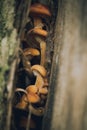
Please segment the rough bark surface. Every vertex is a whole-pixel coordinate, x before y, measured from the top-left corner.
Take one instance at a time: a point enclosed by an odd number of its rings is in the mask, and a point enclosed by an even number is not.
[[[87,24],[87,1],[85,0],[74,0],[76,1],[70,0],[59,0],[59,6],[57,19],[55,33],[55,39],[54,43],[55,43],[53,63],[50,85],[49,99],[47,105],[47,110],[44,118],[45,120],[43,126],[43,130],[87,130],[87,28],[86,30]]]
[[[15,13],[14,14],[15,5],[14,0],[5,0],[1,0],[0,3],[0,60],[1,58],[0,63],[0,129],[2,129],[3,130],[6,125],[7,112],[8,108],[7,107],[9,103],[8,99],[10,100],[12,99],[9,99],[8,95],[12,92],[12,90],[11,86],[7,86],[9,77],[10,77],[9,74],[11,69],[11,65],[13,61],[15,53],[15,51],[17,44],[17,32],[15,28],[13,26],[14,19]]]
[[[17,54],[20,42],[19,38],[26,22],[28,18],[29,5],[30,5],[31,0],[26,0],[28,1],[23,0],[19,1],[13,0],[0,0],[0,60],[1,58],[0,63],[0,130],[5,130],[3,129],[10,130],[11,121],[12,111],[12,102],[13,92],[15,85],[14,86],[15,76],[15,71],[17,64],[18,55]]]

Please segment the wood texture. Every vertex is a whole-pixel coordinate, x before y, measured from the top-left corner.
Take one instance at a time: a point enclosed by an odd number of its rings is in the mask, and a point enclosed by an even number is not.
[[[49,97],[47,105],[47,109],[44,118],[43,130],[87,130],[87,28],[86,30],[87,24],[87,1],[85,0],[74,0],[76,1],[70,0],[59,0],[58,12],[56,25],[55,32],[55,42],[54,55],[52,69],[52,73],[50,81],[50,88]]]

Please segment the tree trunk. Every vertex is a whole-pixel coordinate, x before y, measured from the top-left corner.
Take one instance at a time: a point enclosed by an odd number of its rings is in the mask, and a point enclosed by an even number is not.
[[[86,28],[87,24],[87,1],[85,0],[75,0],[77,1],[69,0],[59,0],[58,3],[58,14],[57,16],[54,43],[55,41],[54,48],[54,53],[52,67],[50,82],[50,87],[47,105],[47,109],[44,117],[43,130],[86,130],[87,128],[87,111],[86,113],[87,107],[87,73],[86,69],[87,65],[87,32]],[[18,50],[20,42],[19,38],[26,22],[28,18],[30,0],[18,0],[20,1],[14,0],[1,0],[0,3],[0,60],[0,115],[0,130],[10,130],[12,111],[12,105],[13,91],[15,87],[15,71],[17,66],[18,54]]]
[[[58,13],[56,24],[55,35],[54,56],[53,58],[52,73],[50,81],[50,87],[49,98],[48,100],[46,113],[44,119],[43,130],[87,130],[87,28],[86,30],[87,24],[87,1],[85,0],[74,0],[76,1],[70,0],[59,0]]]
[[[1,58],[0,63],[0,129],[3,130],[10,130],[11,121],[12,111],[12,105],[13,91],[15,87],[15,71],[17,66],[18,54],[18,50],[20,42],[20,40],[19,38],[26,22],[28,18],[28,14],[29,6],[31,1],[29,0],[28,0],[25,2],[24,0],[20,1],[10,0],[1,0],[0,3],[0,60]]]

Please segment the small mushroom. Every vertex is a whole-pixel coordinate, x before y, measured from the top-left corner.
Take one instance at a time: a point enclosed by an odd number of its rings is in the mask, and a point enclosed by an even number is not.
[[[44,85],[44,78],[46,75],[46,71],[44,67],[40,65],[33,65],[31,68],[31,69],[36,77],[36,80],[35,85],[38,89],[43,87]]]
[[[31,60],[33,56],[39,56],[40,54],[39,50],[38,50],[34,48],[26,48],[28,49],[24,49],[23,54],[23,61],[25,68],[29,66],[30,68],[30,60]]]
[[[26,109],[28,105],[27,94],[26,90],[20,88],[16,88],[15,92],[21,92],[25,94],[21,97],[19,104],[18,102],[15,107],[15,108],[22,109],[26,110],[24,109]]]
[[[47,87],[43,87],[45,88],[39,88],[39,93],[42,94],[46,94],[44,95],[48,94],[48,92]]]
[[[37,94],[33,93],[32,94],[31,92],[27,94],[27,98],[29,103],[38,103],[40,100],[40,98]]]
[[[38,27],[35,27],[35,28],[29,31],[28,34],[31,32],[32,33],[36,34],[37,37],[37,35],[40,36],[47,37],[48,33],[47,31],[42,29]]]
[[[29,56],[27,55],[34,56],[39,56],[40,54],[40,53],[37,49],[33,48],[27,48],[26,50],[25,48],[23,52],[24,56]]]
[[[25,93],[21,98],[20,102],[16,104],[15,108],[26,110],[28,105],[27,95],[26,97]]]
[[[30,30],[29,33],[32,32],[40,36],[45,36],[46,37],[48,33],[48,32],[43,29],[42,29],[44,25],[43,26],[42,19],[40,18],[50,17],[51,15],[50,11],[47,6],[44,5],[40,3],[35,3],[37,4],[33,4],[30,8],[30,17],[31,15],[34,19],[34,29]],[[46,42],[41,38],[39,38],[36,36],[37,43],[38,41],[40,43],[41,55],[41,63],[40,64],[44,66],[45,64],[45,58],[46,46]]]
[[[27,87],[26,90],[28,93],[37,93],[38,90],[36,86],[35,85],[31,85]]]
[[[30,13],[31,17],[32,15],[36,16],[37,15],[43,17],[47,16],[48,17],[52,16],[51,15],[51,13],[47,6],[44,5],[39,3],[37,3],[33,4],[30,8]]]
[[[31,69],[34,73],[37,72],[43,77],[46,77],[47,72],[46,71],[46,70],[43,66],[39,65],[33,65],[31,68]]]

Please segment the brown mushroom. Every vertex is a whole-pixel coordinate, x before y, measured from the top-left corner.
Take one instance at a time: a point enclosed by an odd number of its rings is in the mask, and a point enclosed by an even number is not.
[[[29,56],[27,55],[34,56],[39,56],[40,54],[40,53],[37,49],[33,48],[27,48],[26,50],[25,48],[23,52],[24,56]]]
[[[27,96],[24,94],[21,98],[20,102],[16,104],[15,108],[26,110],[27,110],[28,103]]]
[[[44,18],[48,16],[49,18],[51,15],[50,10],[47,8],[48,7],[39,3],[31,5],[30,10],[29,8],[30,13],[28,14],[34,18],[34,27],[37,27],[39,24],[39,28],[41,28],[42,30],[43,24],[41,18]]]
[[[32,94],[31,92],[27,94],[27,98],[29,103],[36,103],[40,101],[40,98],[37,94],[33,93]]]
[[[46,70],[43,66],[39,65],[33,65],[31,68],[31,69],[34,73],[37,72],[43,77],[46,77],[47,72],[46,71]]]
[[[28,93],[37,93],[38,90],[36,86],[35,85],[31,85],[27,87],[26,90]]]
[[[26,110],[28,105],[27,95],[27,91],[21,88],[16,88],[15,93],[20,92],[24,93],[20,100],[20,102],[18,102],[15,106],[15,108],[22,109]]]
[[[44,78],[46,75],[46,71],[44,67],[40,65],[33,65],[31,68],[31,69],[36,77],[36,80],[35,85],[38,89],[43,87],[44,85]]]
[[[51,14],[47,6],[44,5],[39,3],[37,3],[33,4],[30,8],[30,14],[32,15],[36,15],[36,14],[42,17],[42,16],[46,15],[44,16],[51,16]]]
[[[51,14],[48,8],[46,8],[48,7],[42,4],[38,3],[37,4],[33,4],[30,8],[30,14],[34,19],[34,29],[30,30],[29,33],[32,32],[40,36],[45,36],[46,37],[48,33],[48,32],[43,29],[42,29],[44,25],[43,26],[42,19],[41,20],[42,16],[44,18],[48,16],[49,18],[51,15]],[[46,42],[42,40],[44,39],[40,38],[39,38],[36,36],[37,43],[38,41],[40,43],[41,55],[41,63],[40,64],[44,66],[45,64],[45,58],[46,46]]]
[[[43,87],[45,88],[39,88],[39,93],[42,94],[46,94],[44,95],[48,94],[48,92],[47,87]]]

